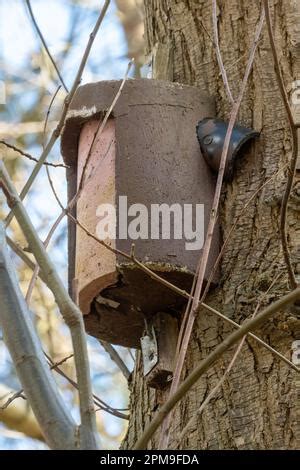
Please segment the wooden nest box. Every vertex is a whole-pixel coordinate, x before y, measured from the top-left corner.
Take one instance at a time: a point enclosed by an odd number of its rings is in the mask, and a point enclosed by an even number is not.
[[[69,108],[61,143],[64,160],[69,167],[67,171],[69,202],[76,193],[86,160],[90,156],[85,172],[85,187],[73,213],[92,235],[97,235],[97,229],[101,216],[99,209],[104,204],[110,204],[116,208],[116,239],[105,240],[112,248],[130,255],[132,243],[135,242],[135,257],[146,266],[165,279],[186,291],[190,290],[201,250],[186,249],[187,240],[174,235],[174,220],[171,212],[171,224],[170,237],[162,238],[163,226],[159,227],[159,236],[151,237],[151,207],[164,204],[168,207],[178,203],[184,211],[184,205],[192,205],[194,219],[196,204],[203,204],[205,216],[204,223],[206,231],[216,181],[201,154],[196,132],[196,124],[205,117],[211,117],[215,114],[213,101],[197,88],[158,80],[141,79],[127,81],[122,92],[104,129],[91,146],[95,132],[119,89],[121,81],[106,81],[80,86]],[[145,318],[149,320],[159,312],[165,312],[177,317],[187,301],[146,274],[130,259],[110,251],[69,220],[69,283],[76,288],[79,305],[84,315],[87,333],[114,344],[138,348],[145,326]],[[133,204],[142,205],[148,209],[149,221],[149,236],[141,239],[132,239],[124,233],[124,224],[135,219],[130,211]],[[214,237],[207,272],[209,274],[219,252],[218,229]],[[118,236],[120,226],[123,234]]]

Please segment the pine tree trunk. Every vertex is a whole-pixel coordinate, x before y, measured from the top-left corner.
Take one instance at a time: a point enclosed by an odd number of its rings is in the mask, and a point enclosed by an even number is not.
[[[263,298],[262,306],[272,303],[290,288],[282,253],[279,229],[279,211],[287,173],[284,169],[255,196],[245,211],[241,214],[245,205],[261,185],[289,161],[291,154],[291,138],[286,116],[277,84],[267,30],[264,26],[248,86],[239,115],[238,122],[261,132],[261,136],[237,166],[233,182],[224,184],[221,208],[221,221],[223,240],[234,222],[238,221],[221,263],[222,276],[220,285],[209,293],[207,302],[231,318],[240,323],[252,315],[258,302]],[[299,415],[297,423],[296,390],[296,373],[253,340],[247,339],[233,369],[217,394],[205,408],[195,424],[179,444],[176,439],[181,430],[195,413],[209,392],[219,381],[235,350],[231,349],[197,384],[176,408],[172,422],[170,449],[299,449]],[[195,85],[216,98],[218,116],[227,119],[231,108],[225,92],[212,41],[212,5],[210,0],[146,0],[145,4],[148,53],[153,55],[154,77]],[[219,41],[233,96],[237,98],[260,13],[260,1],[218,0]],[[297,0],[275,1],[271,9],[278,52],[286,86],[289,92],[293,81],[300,78],[300,4]],[[167,395],[148,388],[143,378],[140,353],[131,386],[131,415],[128,432],[122,447],[130,449]],[[184,369],[184,377],[232,330],[231,326],[203,310],[197,318]],[[291,309],[278,314],[257,333],[266,341],[290,359],[292,341],[300,338],[299,322]],[[300,267],[300,176],[298,172],[289,206],[288,223],[289,242],[294,269],[299,279]],[[157,448],[159,435],[158,431],[148,448]],[[279,279],[264,298],[264,294],[278,274]]]

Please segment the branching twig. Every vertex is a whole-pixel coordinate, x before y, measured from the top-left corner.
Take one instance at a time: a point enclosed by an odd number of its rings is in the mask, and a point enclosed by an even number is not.
[[[45,353],[50,369],[55,371],[71,384],[74,388],[78,390],[78,386],[76,382],[71,379],[60,367],[60,366],[70,358],[73,357],[73,354],[66,357],[59,361],[54,364],[53,360]],[[99,409],[119,418],[123,419],[128,420],[128,415],[123,414],[117,409],[113,408],[103,401],[97,395],[93,394],[94,404],[99,407]],[[26,400],[26,398],[23,394],[23,390],[20,390],[10,397],[4,405],[0,407],[0,410],[6,408],[16,399],[20,397]]]
[[[292,188],[295,175],[298,155],[298,134],[292,111],[289,102],[288,96],[286,91],[282,74],[276,49],[273,30],[270,13],[269,0],[263,0],[270,42],[272,52],[274,61],[274,65],[278,84],[287,115],[290,127],[292,139],[292,153],[289,171],[288,170],[287,181],[282,201],[280,217],[280,224],[281,240],[283,249],[283,253],[288,272],[291,287],[294,288],[298,285],[295,275],[290,256],[290,252],[288,244],[286,225],[287,221],[288,204]]]
[[[0,410],[4,410],[14,401],[19,398],[26,400],[26,397],[22,394],[24,393],[23,389],[22,389],[17,392],[14,393],[0,408]]]
[[[134,447],[135,450],[140,449],[145,449],[149,441],[155,432],[178,402],[184,397],[191,388],[209,368],[214,362],[222,356],[222,354],[232,346],[245,335],[256,329],[269,318],[281,310],[286,308],[296,301],[300,299],[300,286],[298,288],[287,294],[266,308],[254,318],[244,323],[239,330],[232,333],[205,358],[184,381],[178,388],[176,392],[172,395],[160,409],[146,428]]]
[[[200,300],[204,302],[212,282],[221,259],[222,259],[223,255],[228,244],[231,239],[231,236],[235,229],[241,217],[254,199],[270,182],[274,179],[286,168],[287,168],[288,164],[285,164],[279,168],[279,170],[275,173],[260,186],[253,194],[249,199],[242,209],[234,223],[232,224],[224,241],[221,248],[217,258],[212,269],[208,279],[203,293]]]
[[[135,258],[124,252],[113,248],[95,235],[94,235],[77,219],[68,213],[67,215],[86,233],[86,235],[94,239],[95,241],[114,253],[120,255],[133,262],[140,269],[153,279],[184,298],[192,301],[193,297],[188,292],[181,289],[160,276],[155,272]],[[296,366],[284,356],[258,337],[251,333],[248,334],[256,341],[271,352],[278,357],[293,369],[299,373],[300,369]],[[24,252],[8,236],[7,238],[8,242],[11,247],[33,271],[36,266]],[[206,304],[201,298],[200,305],[205,309],[221,318],[226,322],[231,324],[236,328],[240,328],[240,325],[217,310]],[[39,273],[39,277],[48,285],[47,280],[43,275],[43,273]]]

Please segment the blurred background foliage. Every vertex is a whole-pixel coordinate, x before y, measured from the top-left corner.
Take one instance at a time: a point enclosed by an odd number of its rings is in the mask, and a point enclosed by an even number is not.
[[[24,0],[0,0],[0,79],[5,85],[6,102],[0,105],[0,154],[20,192],[33,167],[34,163],[4,145],[3,140],[38,158],[41,150],[56,122],[66,93],[62,86],[58,91],[50,111],[46,132],[44,126],[50,103],[60,84],[57,74],[35,31]],[[149,72],[144,57],[143,16],[142,0],[113,0],[95,42],[86,68],[83,74],[82,83],[123,77],[130,57],[135,57],[135,65],[131,77],[147,76]],[[70,87],[81,59],[89,34],[98,16],[103,1],[95,0],[31,0],[31,7],[51,53],[66,84]],[[0,330],[0,449],[46,449],[38,427],[25,399],[21,397],[14,400],[7,406],[7,402],[20,387],[12,362],[3,342]],[[42,282],[38,279],[30,303],[30,307],[45,350],[54,361],[58,362],[72,354],[69,334],[58,312],[52,295]],[[125,415],[128,402],[128,388],[126,379],[97,340],[88,338],[94,393],[112,407],[120,409]],[[51,190],[44,167],[24,203],[41,238],[45,238],[60,209]],[[97,416],[103,448],[117,448],[126,431],[127,421],[99,409]],[[66,219],[55,233],[48,250],[59,269],[62,278],[67,284],[67,242]],[[78,415],[76,391],[69,381],[54,372],[65,400],[74,416]],[[66,205],[66,185],[64,168],[50,168],[51,178],[61,201]],[[11,251],[18,274],[22,290],[25,296],[33,272]],[[26,248],[26,240],[14,219],[7,232],[22,249]],[[129,369],[133,369],[135,352],[122,348],[116,348]],[[71,380],[76,380],[72,356],[60,366]],[[53,162],[61,162],[59,142],[47,160]],[[0,217],[4,218],[8,211],[3,198],[0,202]]]

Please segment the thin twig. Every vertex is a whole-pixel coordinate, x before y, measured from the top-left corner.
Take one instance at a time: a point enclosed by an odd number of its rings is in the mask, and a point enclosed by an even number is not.
[[[283,249],[283,253],[290,281],[291,287],[294,288],[298,285],[290,257],[290,253],[287,236],[287,220],[288,204],[292,188],[296,170],[298,154],[298,134],[293,115],[284,83],[275,43],[273,29],[271,22],[269,0],[265,0],[263,1],[268,31],[273,58],[277,81],[288,119],[290,127],[292,139],[292,154],[290,163],[290,167],[288,172],[286,185],[282,201],[280,217],[280,225],[281,241]]]
[[[90,173],[86,178],[87,167],[96,138],[100,137],[111,114],[120,96],[128,76],[130,70],[133,63],[133,58],[129,63],[124,77],[116,94],[111,105],[110,106],[105,115],[103,121],[100,121],[92,139],[89,149],[76,194],[72,198],[68,203],[67,207],[64,208],[56,192],[52,181],[49,172],[47,172],[50,185],[54,195],[59,205],[62,209],[62,211],[53,224],[44,242],[45,249],[47,248],[53,235],[63,219],[67,214],[69,218],[74,219],[70,212],[80,197],[87,182],[91,180],[95,172]],[[39,272],[39,268],[37,265],[30,282],[27,299],[28,297],[29,299]],[[113,140],[111,140],[105,153],[104,158],[109,151],[111,147]]]
[[[93,400],[95,405],[101,408],[101,410],[119,418],[127,420],[129,419],[128,415],[123,414],[119,410],[112,407],[105,402],[99,397],[97,395],[93,394]],[[71,379],[59,366],[55,364],[49,355],[45,354],[46,357],[48,361],[49,367],[53,369],[66,380],[77,390],[78,390],[78,386],[77,382]]]
[[[223,384],[233,367],[241,351],[247,336],[246,334],[242,338],[230,362],[223,375],[216,385],[211,391],[201,405],[197,411],[191,418],[181,432],[176,442],[181,443],[184,437],[190,429],[191,427],[197,420],[203,411],[210,401],[216,394]],[[252,316],[253,319],[258,312],[263,302],[263,301],[277,281],[282,274],[281,273],[275,277],[266,292],[263,293],[262,297],[259,301]]]
[[[184,332],[182,335],[182,344],[177,348],[180,352],[177,358],[172,382],[170,390],[170,397],[174,394],[179,385],[180,380],[185,358],[189,343],[198,307],[202,289],[214,231],[219,205],[223,180],[230,143],[230,141],[233,130],[248,82],[249,77],[251,72],[257,46],[264,22],[264,10],[262,9],[260,18],[251,49],[243,80],[238,98],[232,109],[223,147],[213,202],[204,245],[199,262],[197,270],[197,280],[195,288],[194,297],[190,311],[186,310],[181,328]],[[164,449],[168,447],[169,434],[171,419],[170,415],[163,425],[161,433],[160,448]]]
[[[3,410],[7,408],[14,400],[21,397],[22,398],[26,400],[26,397],[23,395],[24,391],[22,388],[21,390],[20,390],[13,394],[13,396],[8,399],[5,403],[5,404],[0,407],[1,410]],[[50,369],[53,369],[61,365],[74,356],[73,355],[73,354],[70,355],[64,358],[58,362],[51,365]]]
[[[1,411],[5,410],[12,402],[19,398],[26,400],[26,398],[23,393],[24,392],[23,389],[22,389],[17,392],[14,393],[0,408]]]
[[[189,301],[193,301],[194,297],[189,293],[179,288],[165,279],[163,278],[153,271],[147,266],[134,257],[131,256],[106,244],[105,242],[94,235],[77,219],[70,214],[67,215],[90,237],[110,251],[126,258],[127,259],[131,259],[135,265],[149,276],[166,287]],[[258,337],[251,333],[248,334],[250,336],[267,349],[296,371],[299,372],[300,368],[299,368],[283,355]],[[200,300],[199,305],[223,319],[226,322],[231,324],[236,328],[240,328],[241,326],[233,320],[227,317],[217,310]]]
[[[38,25],[32,10],[30,0],[25,0],[28,10],[31,19],[35,29],[41,41],[50,60],[66,92],[68,93],[69,91],[58,68],[54,59],[51,54],[43,35]]]
[[[44,162],[48,156],[60,134],[63,128],[70,103],[80,83],[82,74],[86,64],[94,41],[104,18],[111,0],[105,0],[104,5],[99,15],[93,30],[90,35],[83,55],[70,92],[65,99],[62,112],[57,126],[52,133],[50,138],[38,161],[23,188],[20,194],[20,198],[22,201],[30,189]],[[6,225],[7,227],[13,217],[13,211],[6,218]]]
[[[147,444],[155,432],[178,402],[182,399],[193,386],[215,361],[221,357],[225,352],[245,335],[261,326],[265,321],[281,310],[286,308],[296,301],[300,299],[300,286],[287,294],[266,308],[254,318],[245,322],[238,331],[232,333],[221,343],[195,368],[178,388],[176,392],[169,398],[156,414],[152,420],[138,440],[134,447],[135,450],[146,448]]]
[[[0,140],[0,144],[2,144],[18,153],[28,159],[35,162],[38,162],[38,159],[37,159],[28,153],[9,143],[2,139]],[[43,164],[47,166],[51,166],[56,168],[59,167],[64,168],[68,168],[68,166],[62,163],[56,163],[44,162]]]

